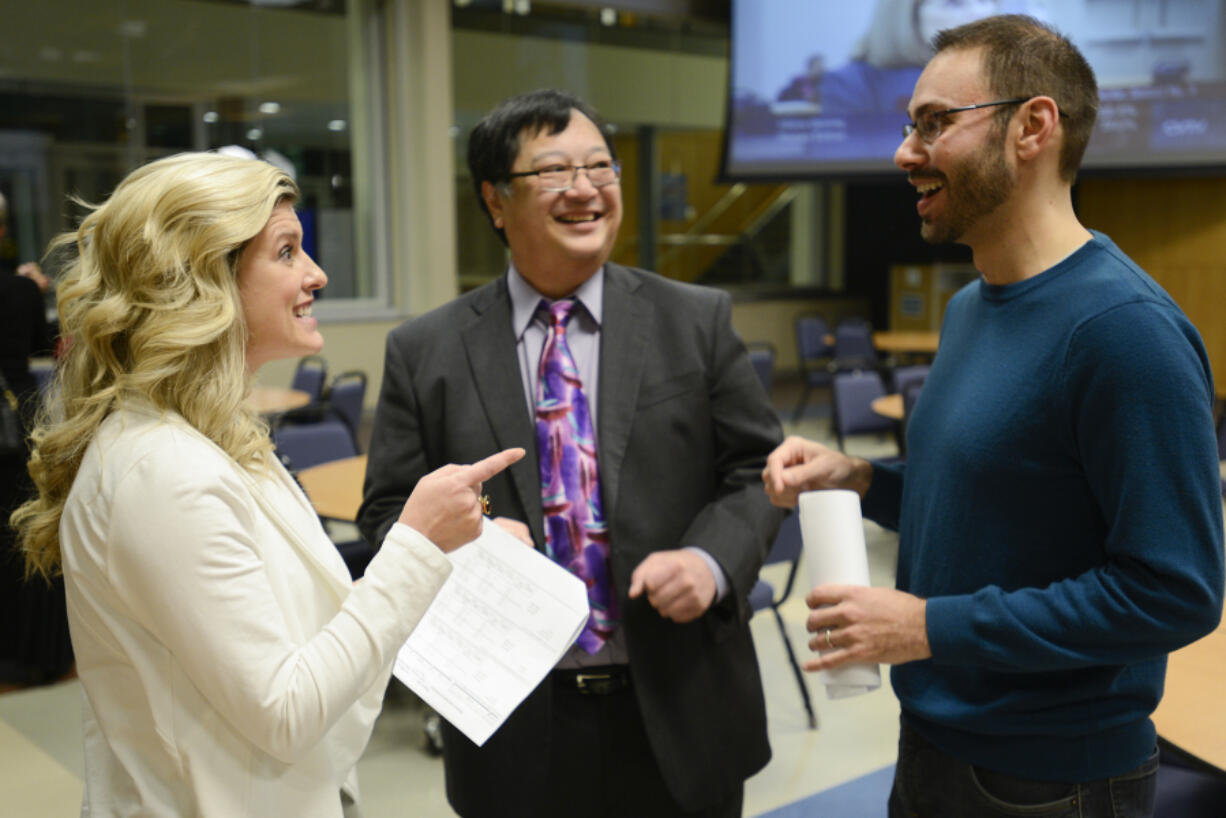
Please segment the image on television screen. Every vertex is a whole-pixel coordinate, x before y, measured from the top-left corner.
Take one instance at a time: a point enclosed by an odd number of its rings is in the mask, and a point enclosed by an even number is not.
[[[1193,168],[1226,165],[1226,54],[1221,0],[862,0],[733,0],[731,66],[723,175],[733,179],[797,179],[897,173],[893,163],[913,86],[931,53],[929,43],[935,32],[996,13],[1024,13],[1046,21],[1071,39],[1091,63],[1099,82],[1100,110],[1083,169]]]

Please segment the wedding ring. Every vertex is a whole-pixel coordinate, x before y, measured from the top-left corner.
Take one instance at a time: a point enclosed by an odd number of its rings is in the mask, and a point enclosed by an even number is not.
[[[479,496],[479,500],[481,505],[482,513],[488,517],[491,513],[492,505],[489,497],[486,493]]]
[[[825,634],[825,639],[828,649],[835,649],[831,639],[831,628],[826,628],[824,632]]]

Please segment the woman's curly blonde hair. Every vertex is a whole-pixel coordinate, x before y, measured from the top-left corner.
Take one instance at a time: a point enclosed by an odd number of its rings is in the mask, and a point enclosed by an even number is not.
[[[291,177],[265,162],[205,153],[185,153],[154,161],[128,174],[105,203],[93,208],[77,229],[56,237],[50,249],[71,255],[57,292],[61,333],[70,344],[58,367],[51,401],[40,414],[32,434],[32,453],[28,467],[39,494],[16,510],[10,518],[25,556],[27,573],[50,577],[60,571],[59,520],[85,451],[109,413],[131,398],[180,415],[247,469],[260,468],[272,454],[265,422],[244,404],[252,383],[246,363],[247,333],[236,280],[238,257],[243,246],[263,229],[278,202],[297,200],[298,190]]]

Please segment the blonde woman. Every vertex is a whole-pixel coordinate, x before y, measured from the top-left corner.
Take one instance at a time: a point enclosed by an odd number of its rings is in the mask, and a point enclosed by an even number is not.
[[[435,472],[412,494],[361,582],[354,586],[305,497],[274,457],[265,426],[243,403],[255,370],[266,361],[316,352],[323,346],[310,306],[327,277],[302,249],[294,181],[269,163],[209,154],[181,154],[138,168],[58,246],[76,249],[59,291],[61,327],[74,340],[58,374],[60,402],[35,431],[30,470],[40,494],[13,515],[31,572],[65,576],[71,630],[84,694],[86,775],[83,814],[94,816],[336,816],[358,813],[355,765],[368,739],[395,655],[449,573],[444,553],[475,537],[480,523],[479,484],[524,454],[510,449],[471,466],[449,466]]]

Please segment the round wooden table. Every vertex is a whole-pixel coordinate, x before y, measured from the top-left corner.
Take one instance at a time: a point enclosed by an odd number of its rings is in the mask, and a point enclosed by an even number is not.
[[[355,521],[362,499],[362,491],[367,462],[367,455],[359,455],[313,466],[298,472],[298,478],[318,514],[324,518],[348,522]]]
[[[1223,705],[1223,680],[1226,676],[1226,620],[1215,631],[1196,642],[1169,655],[1164,696],[1152,717],[1160,737],[1196,758],[1226,772],[1226,709]]]
[[[287,411],[305,406],[311,402],[311,395],[305,391],[287,388],[262,386],[253,386],[246,403],[261,414],[270,414]]]
[[[929,355],[933,355],[937,352],[939,340],[939,333],[927,331],[880,331],[873,333],[873,342],[877,349],[889,353],[913,353]]]
[[[904,416],[904,408],[902,395],[898,393],[888,394],[873,400],[870,405],[871,409],[877,414],[893,420],[901,421]]]

